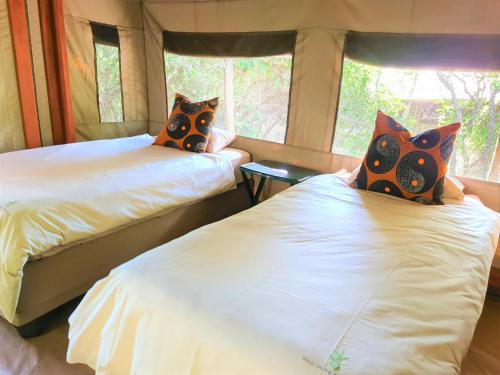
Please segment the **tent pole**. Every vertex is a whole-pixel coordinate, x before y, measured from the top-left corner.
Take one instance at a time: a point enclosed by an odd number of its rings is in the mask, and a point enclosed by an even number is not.
[[[24,0],[7,0],[10,28],[17,78],[18,92],[21,111],[21,116],[23,124],[25,142],[26,148],[35,148],[41,146],[41,138],[38,117],[35,86],[34,84],[33,69],[31,58],[30,43],[28,28],[26,8]]]

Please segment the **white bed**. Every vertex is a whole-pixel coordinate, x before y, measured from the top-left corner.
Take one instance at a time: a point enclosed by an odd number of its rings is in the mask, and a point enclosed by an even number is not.
[[[165,374],[304,373],[379,374],[458,374],[483,305],[489,270],[500,231],[500,216],[475,200],[449,201],[443,206],[428,206],[380,194],[352,189],[334,175],[322,175],[300,184],[251,209],[217,223],[206,226],[148,252],[117,268],[92,288],[70,319],[68,362],[87,364],[101,374]]]
[[[234,149],[212,154],[198,154],[152,145],[154,138],[148,135],[72,144],[0,154],[0,313],[11,323],[14,319],[22,282],[23,268],[27,262],[54,255],[74,245],[140,222],[156,215],[168,213],[178,207],[187,205],[232,189],[236,186],[235,171],[240,163],[249,161],[248,153]]]

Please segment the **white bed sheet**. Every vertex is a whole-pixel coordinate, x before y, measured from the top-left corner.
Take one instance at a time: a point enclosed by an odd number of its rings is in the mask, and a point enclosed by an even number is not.
[[[241,172],[239,170],[239,166],[246,163],[248,163],[252,160],[248,152],[242,150],[231,148],[225,148],[213,154],[224,158],[231,162],[234,171],[235,181],[238,185],[242,180]],[[69,244],[65,243],[35,255],[30,255],[28,261],[34,261],[42,258],[51,256],[56,254],[75,244],[74,241]],[[79,242],[83,242],[91,240],[97,236],[101,236],[126,226],[135,224],[138,220],[135,220],[118,227],[112,228],[111,230],[81,239]],[[168,212],[175,207],[179,207],[177,205],[173,207],[169,207],[165,210],[158,213],[160,215]],[[150,216],[142,218],[147,220]],[[191,153],[188,154],[190,157]]]
[[[237,184],[243,182],[243,180],[239,167],[244,164],[251,162],[251,157],[249,153],[245,151],[233,148],[227,147],[215,153],[231,161],[234,170],[235,178]]]
[[[0,314],[11,322],[14,316],[22,279],[22,269],[28,258],[53,254],[54,249],[62,250],[64,246],[99,235],[134,222],[223,192],[235,186],[234,168],[229,158],[215,154],[198,154],[152,145],[154,138],[148,135],[63,145],[3,154],[0,158]]]
[[[342,374],[458,374],[483,305],[489,269],[500,230],[499,215],[473,200],[449,202],[443,206],[428,206],[380,194],[352,189],[334,175],[322,175],[304,182],[251,209],[217,223],[209,225],[144,254],[114,270],[91,289],[70,319],[68,361],[85,363],[101,374],[199,374],[273,373],[334,374],[338,365]]]

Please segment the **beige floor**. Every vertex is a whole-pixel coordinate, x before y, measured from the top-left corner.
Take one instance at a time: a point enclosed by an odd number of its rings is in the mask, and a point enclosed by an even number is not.
[[[0,320],[0,374],[48,374],[52,375],[65,374],[91,374],[92,372],[88,367],[81,365],[70,365],[65,362],[65,355],[67,343],[67,334],[68,326],[65,320],[73,307],[69,306],[54,319],[53,328],[46,334],[30,340],[24,340],[18,335],[16,330],[4,321]],[[500,375],[500,298],[488,297],[469,352],[463,364],[462,374],[471,375],[481,374]]]

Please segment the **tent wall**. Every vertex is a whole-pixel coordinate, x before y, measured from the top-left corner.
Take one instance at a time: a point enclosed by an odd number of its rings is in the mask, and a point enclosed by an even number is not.
[[[65,23],[68,47],[68,56],[70,72],[70,80],[77,135],[78,141],[106,138],[115,138],[147,133],[149,129],[148,122],[148,111],[146,65],[146,59],[141,4],[137,2],[125,2],[117,0],[108,0],[103,7],[102,1],[94,0],[79,1],[75,0],[65,0]],[[92,32],[90,26],[90,21],[116,26],[118,30],[120,39],[120,58],[124,121],[119,123],[100,123],[99,114],[95,65],[95,56]]]
[[[328,1],[324,0],[263,0],[258,2],[243,0],[221,1],[143,1],[144,22],[148,63],[148,75],[150,128],[151,134],[156,134],[161,128],[167,114],[163,64],[161,30],[188,32],[235,32],[298,30],[295,54],[287,136],[284,145],[238,136],[234,146],[251,152],[254,159],[276,159],[328,172],[344,168],[351,171],[360,161],[356,159],[331,153],[338,102],[345,38],[347,30],[366,32],[441,34],[500,34],[500,24],[497,17],[500,6],[495,0],[480,0],[472,2],[465,0],[384,0],[375,2],[370,0],[353,1],[349,0]],[[500,184],[465,179],[469,193],[478,195],[490,207],[500,212]],[[285,187],[274,184],[273,191]]]
[[[163,29],[147,8],[143,8],[144,22],[145,46],[147,58],[147,78],[149,105],[149,129],[151,134],[155,135],[159,133],[164,126],[167,117],[166,102],[166,85],[164,73],[163,46]]]
[[[414,33],[485,34],[500,34],[500,24],[498,20],[498,1],[494,0],[356,0],[262,0],[258,1],[240,0],[218,1],[214,0],[194,1],[164,0],[145,0],[144,5],[156,18],[161,26],[173,31],[223,32],[239,31],[302,30],[313,28],[375,32]]]
[[[6,0],[0,0],[0,152],[6,152],[25,148],[25,143],[17,83],[15,63],[14,58]]]
[[[371,0],[263,0],[259,1],[239,0],[214,0],[192,1],[167,0],[135,1],[113,0],[64,0],[65,24],[72,100],[76,125],[77,141],[121,137],[144,133],[157,134],[163,127],[167,117],[162,30],[189,32],[235,32],[297,30],[288,124],[285,143],[280,144],[238,136],[234,146],[250,151],[256,160],[265,158],[281,160],[329,172],[343,168],[352,169],[359,161],[350,157],[332,154],[330,150],[334,136],[345,43],[347,31],[395,33],[446,34],[500,34],[498,16],[500,5],[497,0],[383,0],[375,2]],[[89,21],[116,26],[119,32],[124,121],[120,123],[100,123],[99,119],[93,38]],[[5,0],[0,0],[0,121],[0,152],[24,148],[25,144],[17,90],[11,40]],[[28,13],[38,112],[42,142],[44,146],[53,144],[39,24],[37,0],[27,0]],[[477,193],[491,208],[500,211],[500,184],[465,179],[469,193]]]

